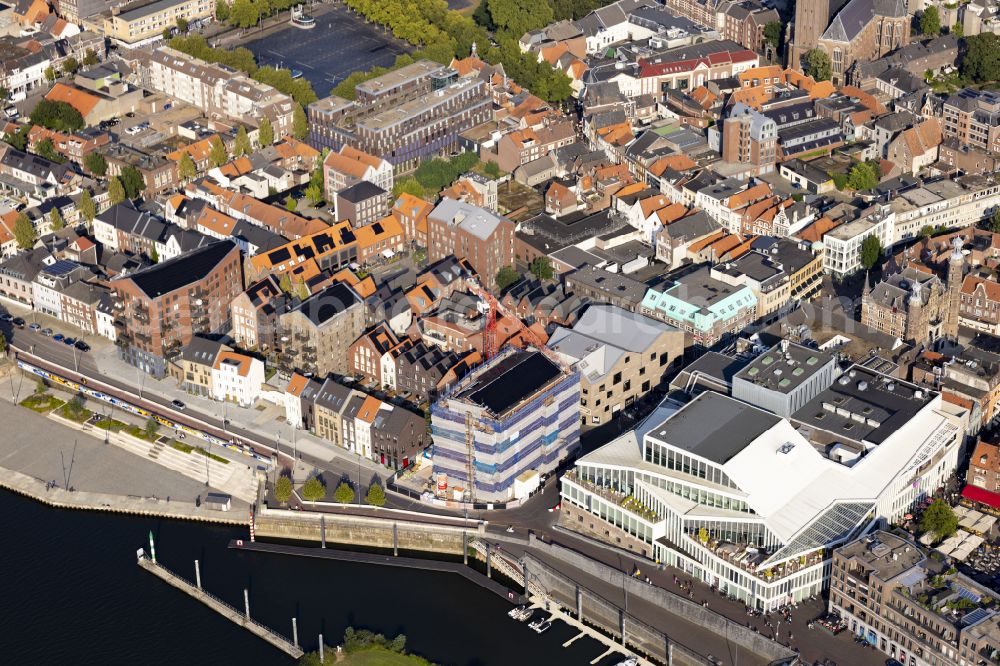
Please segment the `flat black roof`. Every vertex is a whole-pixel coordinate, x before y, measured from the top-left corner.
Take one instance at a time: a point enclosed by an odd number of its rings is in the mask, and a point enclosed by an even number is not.
[[[540,352],[522,352],[514,353],[504,358],[491,368],[482,373],[468,389],[462,393],[462,397],[482,406],[499,415],[533,394],[561,374],[560,369]]]
[[[707,390],[662,423],[648,432],[649,436],[722,466],[763,433],[781,421],[779,417],[732,398]]]
[[[150,297],[154,298],[187,286],[203,278],[221,262],[237,245],[228,239],[204,246],[186,254],[155,265],[132,274],[129,278]]]

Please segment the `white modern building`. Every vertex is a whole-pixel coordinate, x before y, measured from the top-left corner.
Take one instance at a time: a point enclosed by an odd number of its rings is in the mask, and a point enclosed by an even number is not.
[[[264,362],[259,359],[230,351],[223,351],[218,354],[211,371],[212,397],[217,400],[235,402],[241,406],[250,407],[254,405],[260,396],[262,386],[265,380]]]
[[[861,269],[861,251],[864,240],[871,235],[877,237],[882,247],[887,249],[892,243],[896,215],[884,205],[878,209],[870,210],[857,219],[844,223],[824,235],[822,241],[825,249],[823,271],[842,279]]]
[[[675,566],[758,609],[769,609],[822,592],[829,579],[831,548],[903,515],[914,503],[940,486],[957,466],[962,437],[962,427],[944,411],[941,395],[855,365],[788,419],[719,393],[705,392],[684,406],[665,403],[634,431],[581,458],[562,480],[562,525],[657,561]]]

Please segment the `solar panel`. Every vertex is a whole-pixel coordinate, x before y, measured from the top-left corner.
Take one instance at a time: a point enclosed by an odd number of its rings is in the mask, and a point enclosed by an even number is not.
[[[962,620],[962,624],[965,626],[970,626],[979,622],[982,620],[992,616],[993,612],[989,610],[981,608],[977,608],[966,615]]]

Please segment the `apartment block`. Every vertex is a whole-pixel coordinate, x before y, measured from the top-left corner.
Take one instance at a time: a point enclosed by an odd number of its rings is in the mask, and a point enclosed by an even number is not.
[[[241,292],[242,276],[239,248],[233,242],[226,240],[213,243],[177,258],[162,262],[111,282],[119,357],[156,377],[162,377],[166,370],[166,360],[175,355],[197,334],[225,333],[229,330],[229,304]]]
[[[346,145],[389,161],[398,172],[411,171],[423,159],[459,150],[459,134],[493,118],[491,92],[485,81],[475,78],[459,78],[456,71],[426,60],[422,60],[358,85],[354,102],[333,95],[309,105],[310,143],[315,147],[339,151]]]
[[[429,262],[435,262],[452,255],[466,260],[481,277],[486,285],[493,286],[498,272],[503,266],[514,266],[514,238],[515,224],[508,219],[488,210],[450,199],[443,199],[427,217],[427,258]]]
[[[141,46],[161,40],[164,29],[176,27],[178,18],[190,22],[213,19],[216,5],[210,0],[157,0],[148,4],[123,10],[113,8],[109,17],[105,18],[103,24],[104,34],[112,43],[129,48]]]
[[[942,106],[943,122],[943,133],[946,138],[955,138],[961,145],[995,154],[1000,154],[1000,94],[994,91],[965,89],[948,97]]]

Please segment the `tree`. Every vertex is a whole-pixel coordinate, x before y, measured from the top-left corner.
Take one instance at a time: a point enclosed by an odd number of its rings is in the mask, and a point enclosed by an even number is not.
[[[29,115],[32,124],[41,125],[46,128],[62,132],[74,132],[81,129],[85,126],[85,122],[81,114],[70,104],[60,101],[52,101],[42,98]]]
[[[0,354],[6,354],[7,348],[7,342],[4,334],[0,331]]]
[[[297,200],[290,194],[286,196],[285,203],[285,208],[290,212],[295,212],[297,208]]]
[[[780,46],[782,33],[782,25],[780,21],[771,21],[765,25],[764,32],[764,41],[772,46],[777,50]]]
[[[883,249],[880,241],[878,237],[874,235],[869,235],[862,240],[860,259],[862,265],[867,271],[876,265],[881,257]]]
[[[540,256],[533,260],[530,265],[529,270],[534,276],[540,280],[548,280],[552,279],[554,273],[550,259],[544,256]]]
[[[88,153],[84,159],[84,166],[92,175],[103,178],[106,174],[108,165],[106,159],[100,152],[93,151]]]
[[[964,28],[962,23],[958,22],[951,27],[950,33],[958,38],[962,38],[964,35]]]
[[[990,230],[996,233],[1000,233],[1000,207],[998,207],[994,210],[990,220]]]
[[[50,225],[53,230],[59,230],[65,228],[65,221],[57,207],[53,207],[49,214]]]
[[[488,10],[493,23],[500,29],[505,30],[516,39],[520,38],[524,33],[547,25],[553,21],[554,17],[552,6],[547,2],[538,2],[534,0],[488,0]]]
[[[50,83],[54,82],[57,76],[56,70],[51,66],[44,69],[44,74],[46,81]]]
[[[935,232],[935,228],[931,225],[924,225],[919,232],[919,236],[924,239],[931,238]]]
[[[197,174],[197,168],[195,162],[188,153],[183,153],[178,163],[178,173],[181,180],[186,181],[195,178]]]
[[[939,35],[941,28],[941,24],[940,15],[938,9],[935,5],[931,5],[923,11],[919,22],[921,33],[926,36],[935,36]]]
[[[308,135],[308,122],[303,108],[301,104],[296,104],[293,110],[293,135],[295,139],[304,140]]]
[[[293,286],[290,277],[287,272],[282,274],[279,280],[279,288],[283,293],[288,294],[292,294]]]
[[[4,86],[0,86],[0,102],[6,103],[10,99],[11,95],[11,91]]]
[[[334,497],[335,501],[339,503],[345,504],[353,502],[355,498],[355,490],[346,482],[342,481],[335,490]]]
[[[168,42],[172,38],[173,34],[173,28],[169,27],[164,28],[161,34],[163,41]]]
[[[85,53],[83,61],[84,65],[89,67],[95,65],[100,61],[94,49],[88,48]]]
[[[70,75],[76,72],[79,68],[80,64],[74,57],[70,56],[64,61],[62,65],[62,69],[66,74]]]
[[[52,141],[50,138],[46,137],[37,143],[35,147],[35,153],[40,156],[56,164],[62,164],[68,160],[56,151]]]
[[[877,186],[879,182],[879,168],[876,162],[860,162],[852,166],[847,179],[847,185],[850,189],[857,190],[866,190],[871,189]]]
[[[326,496],[326,488],[320,480],[319,477],[314,476],[307,480],[302,489],[301,496],[307,501],[315,502],[323,500]]]
[[[33,125],[27,124],[18,128],[13,134],[7,133],[3,136],[5,141],[16,149],[20,151],[24,152],[27,146],[29,133]]]
[[[958,520],[952,508],[943,500],[937,499],[924,511],[919,524],[921,531],[934,533],[938,539],[944,539],[955,533],[958,527]]]
[[[498,163],[494,161],[489,161],[484,164],[483,169],[488,176],[495,179],[501,175],[502,171]]]
[[[386,498],[385,493],[381,486],[376,483],[372,483],[369,488],[366,497],[366,503],[370,505],[380,507],[384,506]]]
[[[212,138],[210,145],[209,162],[214,167],[219,167],[225,164],[229,161],[229,156],[225,146],[220,137],[217,135]]]
[[[501,291],[512,285],[517,283],[521,279],[521,275],[511,266],[504,266],[497,272],[496,279],[497,288]]]
[[[270,121],[267,117],[263,117],[260,121],[258,135],[258,144],[263,147],[273,145],[274,141],[274,137],[273,128]]]
[[[322,187],[314,183],[310,183],[306,188],[304,192],[305,196],[312,206],[317,206],[324,201]]]
[[[807,74],[811,76],[817,81],[826,81],[830,80],[832,73],[832,68],[829,56],[819,48],[808,51],[805,55],[805,64],[804,68]]]
[[[186,33],[189,28],[189,24],[188,20],[182,17],[178,17],[176,21],[176,26],[179,33]]]
[[[160,426],[157,420],[151,417],[146,420],[144,431],[147,438],[151,440],[155,438]]]
[[[96,207],[91,194],[88,190],[84,190],[81,196],[79,204],[79,211],[81,216],[90,224],[96,216]]]
[[[19,248],[24,249],[29,249],[33,247],[37,240],[37,234],[33,225],[29,218],[22,212],[17,215],[13,229],[16,242]]]
[[[982,83],[1000,80],[1000,35],[992,33],[984,33],[965,38],[966,51],[961,60],[960,68],[963,76],[977,83]]]
[[[292,484],[291,480],[288,476],[282,475],[277,480],[274,490],[274,495],[276,500],[281,503],[287,503],[291,497],[292,491]]]
[[[228,20],[230,15],[230,4],[225,0],[216,0],[216,10],[215,14],[218,21],[223,22]]]
[[[138,197],[145,188],[145,181],[141,173],[134,167],[130,165],[121,170],[119,177],[123,186],[128,199],[134,199]]]
[[[121,181],[118,177],[111,177],[108,188],[109,200],[112,205],[120,204],[125,200],[126,196],[124,187]]]
[[[252,147],[245,126],[241,126],[238,131],[233,146],[233,156],[234,158],[243,156],[251,153]]]

